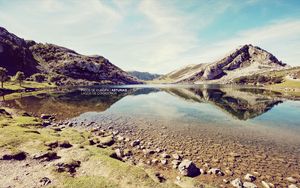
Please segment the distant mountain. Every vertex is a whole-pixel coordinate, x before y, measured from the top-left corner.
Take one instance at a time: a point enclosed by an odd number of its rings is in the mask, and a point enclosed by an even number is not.
[[[212,63],[201,64],[195,65],[190,65],[167,74],[159,78],[160,82],[183,83],[228,83],[238,77],[252,75],[261,72],[273,70],[279,70],[288,66],[280,61],[273,55],[267,51],[253,45],[249,44],[250,45],[244,45],[220,60]]]
[[[141,80],[150,81],[148,80],[153,80],[163,75],[158,74],[154,74],[147,72],[131,71],[127,71],[129,74]]]
[[[47,44],[37,43],[34,41],[27,41],[9,32],[0,26],[0,66],[6,68],[10,75],[14,75],[17,71],[23,71],[27,77],[35,73],[43,73],[61,78],[60,82],[83,82],[90,83],[95,82],[95,83],[118,84],[132,84],[143,83],[116,66],[109,62],[109,60],[101,56],[87,56],[79,54],[72,50],[52,44]]]

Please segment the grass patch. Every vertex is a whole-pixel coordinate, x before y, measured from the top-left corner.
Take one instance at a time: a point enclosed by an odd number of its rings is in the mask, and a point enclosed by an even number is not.
[[[287,80],[283,82],[283,83],[272,85],[272,87],[276,87],[287,88],[299,88],[300,90],[300,81]]]
[[[97,176],[82,176],[80,177],[74,178],[68,177],[64,180],[64,184],[63,187],[68,188],[73,188],[77,187],[84,188],[92,188],[90,187],[99,188],[118,188],[119,186],[106,178]]]
[[[46,82],[39,83],[39,82],[28,81],[24,81],[20,87],[19,83],[12,81],[9,82],[5,82],[4,84],[4,88],[13,90],[17,90],[29,88],[43,88],[54,87],[54,84],[50,83],[50,84]]]

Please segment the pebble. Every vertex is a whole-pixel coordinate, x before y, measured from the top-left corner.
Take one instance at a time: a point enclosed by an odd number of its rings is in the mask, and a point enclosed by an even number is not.
[[[292,177],[290,177],[286,178],[287,181],[291,183],[297,183],[297,180],[296,179]]]
[[[243,185],[244,188],[257,188],[257,187],[254,183],[248,182],[244,182]]]
[[[289,188],[299,188],[294,184],[292,184],[287,187]]]
[[[138,146],[140,144],[140,140],[134,140],[133,143],[132,141],[130,145],[133,147]]]
[[[240,178],[236,178],[236,179],[231,181],[231,185],[234,187],[239,188],[243,188],[243,183]]]
[[[256,177],[253,175],[248,173],[249,174],[246,174],[244,178],[247,182],[248,181],[252,182],[256,180]]]
[[[225,174],[218,168],[211,168],[208,172],[208,174],[212,174],[220,176],[223,176]]]

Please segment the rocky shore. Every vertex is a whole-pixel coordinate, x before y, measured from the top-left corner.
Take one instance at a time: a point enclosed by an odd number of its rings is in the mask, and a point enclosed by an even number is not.
[[[50,130],[52,135],[59,135],[59,139],[43,142],[43,152],[26,151],[21,148],[16,152],[4,149],[2,153],[0,162],[1,176],[6,176],[16,173],[8,169],[18,161],[17,169],[25,167],[25,173],[34,174],[34,171],[42,174],[46,177],[34,180],[36,187],[57,185],[57,176],[53,176],[53,171],[57,174],[67,174],[67,177],[78,177],[85,173],[90,174],[88,166],[98,162],[87,162],[86,156],[80,157],[86,148],[90,148],[108,151],[108,157],[122,163],[144,169],[151,169],[154,181],[162,185],[167,185],[171,187],[243,187],[247,188],[262,187],[266,188],[273,187],[287,187],[292,188],[299,187],[300,172],[299,163],[299,152],[289,153],[289,149],[283,152],[272,146],[267,147],[257,143],[248,143],[245,136],[245,143],[234,137],[226,139],[218,133],[214,134],[208,131],[201,134],[198,131],[196,136],[192,133],[187,134],[184,130],[177,132],[172,130],[167,123],[157,121],[153,122],[120,116],[102,116],[100,121],[90,121],[78,118],[67,120],[55,120],[55,114],[43,114],[37,118],[37,126],[41,126],[39,130],[26,130],[33,134],[41,134],[41,130]],[[186,177],[190,177],[194,184],[186,184]],[[71,135],[70,130],[79,132],[79,137]],[[3,110],[2,116],[9,118],[10,113]],[[42,172],[47,166],[51,166],[51,174],[46,170]],[[19,174],[12,182],[16,182],[23,175]],[[31,117],[28,112],[21,115]],[[12,187],[19,187],[17,183]],[[169,182],[176,183],[170,186]],[[27,182],[29,186],[33,184]]]
[[[262,144],[255,142],[254,143],[240,142],[239,138],[231,138],[226,140],[220,133],[212,135],[208,132],[196,136],[192,134],[174,132],[167,124],[161,122],[154,125],[150,122],[143,120],[139,122],[134,121],[130,118],[109,116],[101,118],[101,122],[96,122],[83,121],[76,119],[56,122],[51,126],[66,127],[79,127],[87,129],[101,137],[95,140],[90,138],[89,143],[98,147],[111,147],[115,152],[112,157],[124,162],[134,165],[140,165],[153,168],[157,171],[157,176],[160,182],[164,182],[168,178],[179,180],[184,176],[193,177],[201,182],[220,187],[296,187],[300,177],[299,158],[299,148],[292,148],[291,150],[281,151],[276,146],[272,147],[267,143]]]

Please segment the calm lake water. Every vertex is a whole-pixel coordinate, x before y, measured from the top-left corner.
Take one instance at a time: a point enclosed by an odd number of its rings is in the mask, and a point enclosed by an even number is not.
[[[12,100],[2,100],[1,104],[18,108],[37,115],[44,113],[55,113],[59,119],[75,118],[87,121],[101,121],[100,115],[107,114],[144,118],[152,118],[168,122],[193,122],[194,124],[216,126],[226,129],[227,126],[248,127],[246,128],[265,130],[267,135],[269,129],[277,130],[281,135],[288,136],[292,136],[294,140],[300,140],[300,101],[292,100],[285,98],[282,94],[261,89],[241,88],[221,88],[217,86],[166,86],[126,86],[98,88],[79,88],[56,93],[25,97]]]

